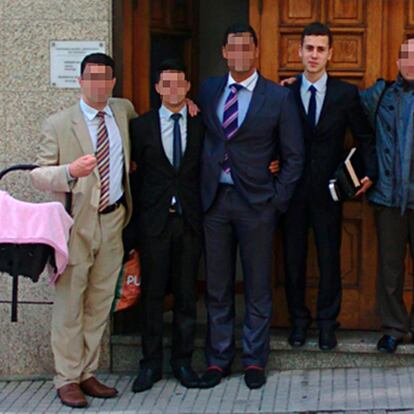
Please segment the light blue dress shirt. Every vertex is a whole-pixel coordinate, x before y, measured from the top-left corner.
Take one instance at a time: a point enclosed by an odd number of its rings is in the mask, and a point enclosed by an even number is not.
[[[160,106],[159,112],[161,132],[161,136],[163,148],[166,155],[171,164],[173,164],[173,146],[174,136],[173,132],[174,128],[174,121],[171,117],[174,113],[168,109],[163,105]],[[186,148],[187,138],[187,106],[184,106],[179,113],[182,115],[179,121],[181,136],[181,144],[182,152],[183,154]]]
[[[256,86],[258,78],[258,74],[256,70],[252,75],[239,84],[244,87],[238,92],[238,127],[240,127],[244,120],[246,116],[248,110],[255,86]],[[217,115],[220,122],[223,123],[224,107],[225,103],[230,92],[229,86],[237,82],[232,77],[229,72],[227,83],[223,93],[218,103],[217,111]],[[219,180],[219,182],[227,184],[235,184],[231,176],[231,173],[226,173],[222,170]]]
[[[316,117],[315,121],[317,126],[321,112],[326,93],[328,74],[325,72],[319,80],[314,83],[312,83],[306,78],[305,74],[302,74],[302,80],[300,92],[303,105],[307,114],[308,111],[309,102],[311,95],[311,91],[310,93],[309,88],[312,84],[316,89]]]

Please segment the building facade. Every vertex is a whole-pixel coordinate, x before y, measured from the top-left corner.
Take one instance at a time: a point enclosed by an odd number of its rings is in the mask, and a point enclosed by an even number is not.
[[[12,164],[33,162],[40,135],[41,124],[47,116],[76,102],[79,96],[78,89],[59,89],[50,85],[50,42],[56,40],[97,40],[105,42],[107,52],[114,55],[117,63],[117,95],[130,98],[140,113],[157,104],[152,92],[154,68],[160,60],[171,55],[179,55],[186,61],[195,93],[198,83],[208,76],[224,73],[225,69],[220,57],[221,36],[226,26],[235,21],[248,21],[258,31],[260,46],[259,67],[263,75],[276,81],[300,72],[301,67],[297,52],[301,31],[306,24],[316,20],[330,24],[334,37],[334,54],[329,68],[330,74],[357,84],[361,88],[369,86],[378,78],[394,79],[397,72],[395,63],[401,41],[405,38],[414,36],[414,0],[110,0],[0,0],[0,170]],[[53,368],[49,331],[54,288],[48,286],[45,276],[36,286],[26,279],[20,282],[18,323],[10,323],[11,278],[0,274],[0,377],[52,374]],[[343,327],[349,329],[378,329],[375,306],[376,238],[371,207],[364,201],[352,201],[345,204],[342,251],[343,304],[340,320]],[[288,324],[282,274],[280,239],[275,237],[274,307],[274,327]],[[31,188],[27,175],[17,172],[0,182],[0,188],[23,200],[41,201],[47,199],[47,195],[37,193]],[[308,303],[315,304],[318,279],[316,256],[312,249],[308,262],[309,290]],[[109,355],[110,328],[103,344],[102,369],[110,369]],[[407,259],[406,302],[412,302],[412,265]],[[241,280],[237,289],[242,292]]]

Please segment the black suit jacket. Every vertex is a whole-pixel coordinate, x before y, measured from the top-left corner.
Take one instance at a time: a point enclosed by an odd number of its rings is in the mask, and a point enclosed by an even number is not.
[[[134,202],[134,214],[133,221],[138,227],[138,231],[145,235],[159,235],[166,225],[172,197],[176,196],[181,203],[184,219],[197,233],[201,233],[200,175],[200,156],[203,138],[203,127],[200,117],[187,117],[187,143],[179,170],[177,172],[166,156],[162,143],[159,114],[158,110],[152,110],[139,117],[131,120],[130,129],[132,143],[131,148],[131,159],[137,163],[137,172],[132,181],[132,186]]]
[[[358,150],[362,159],[364,172],[371,180],[375,181],[377,174],[377,161],[375,149],[375,136],[362,107],[357,87],[341,80],[328,76],[326,94],[318,122],[314,130],[309,124],[300,94],[302,76],[298,76],[297,81],[289,86],[295,95],[301,116],[305,139],[305,166],[301,179],[295,192],[294,197],[300,196],[306,192],[311,194],[312,198],[323,204],[332,203],[328,188],[328,184],[340,162],[344,159],[346,152],[344,147],[347,128],[351,130],[353,136],[357,141]]]
[[[224,155],[228,154],[231,166],[231,173],[236,187],[245,199],[252,205],[258,207],[270,202],[280,211],[285,211],[296,184],[301,175],[304,161],[304,148],[302,130],[296,102],[290,91],[259,75],[245,119],[231,140],[227,140],[221,123],[217,115],[217,105],[227,83],[228,76],[207,79],[200,88],[199,101],[206,130],[203,147],[201,181],[203,210],[207,211],[214,201],[218,186]],[[281,162],[281,170],[277,176],[273,176],[268,169],[269,163],[279,155]]]

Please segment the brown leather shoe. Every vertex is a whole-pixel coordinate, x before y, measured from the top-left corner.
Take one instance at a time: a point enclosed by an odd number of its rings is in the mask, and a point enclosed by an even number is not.
[[[116,396],[118,392],[115,388],[107,386],[98,381],[95,377],[92,377],[80,383],[80,386],[83,392],[87,395],[98,398],[112,398]]]
[[[75,408],[82,408],[87,407],[88,403],[83,392],[80,387],[78,383],[71,383],[61,387],[57,389],[57,393],[62,403],[67,406]]]

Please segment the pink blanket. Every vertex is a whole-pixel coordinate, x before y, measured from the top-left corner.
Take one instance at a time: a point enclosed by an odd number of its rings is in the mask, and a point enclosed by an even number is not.
[[[5,191],[0,191],[0,243],[15,243],[19,244],[28,243],[41,243],[46,244],[54,248],[55,253],[56,273],[50,265],[47,268],[49,275],[49,282],[54,283],[67,266],[68,260],[68,249],[69,231],[73,223],[73,219],[67,213],[61,203],[57,202],[37,203],[30,203],[17,200],[12,197]]]

